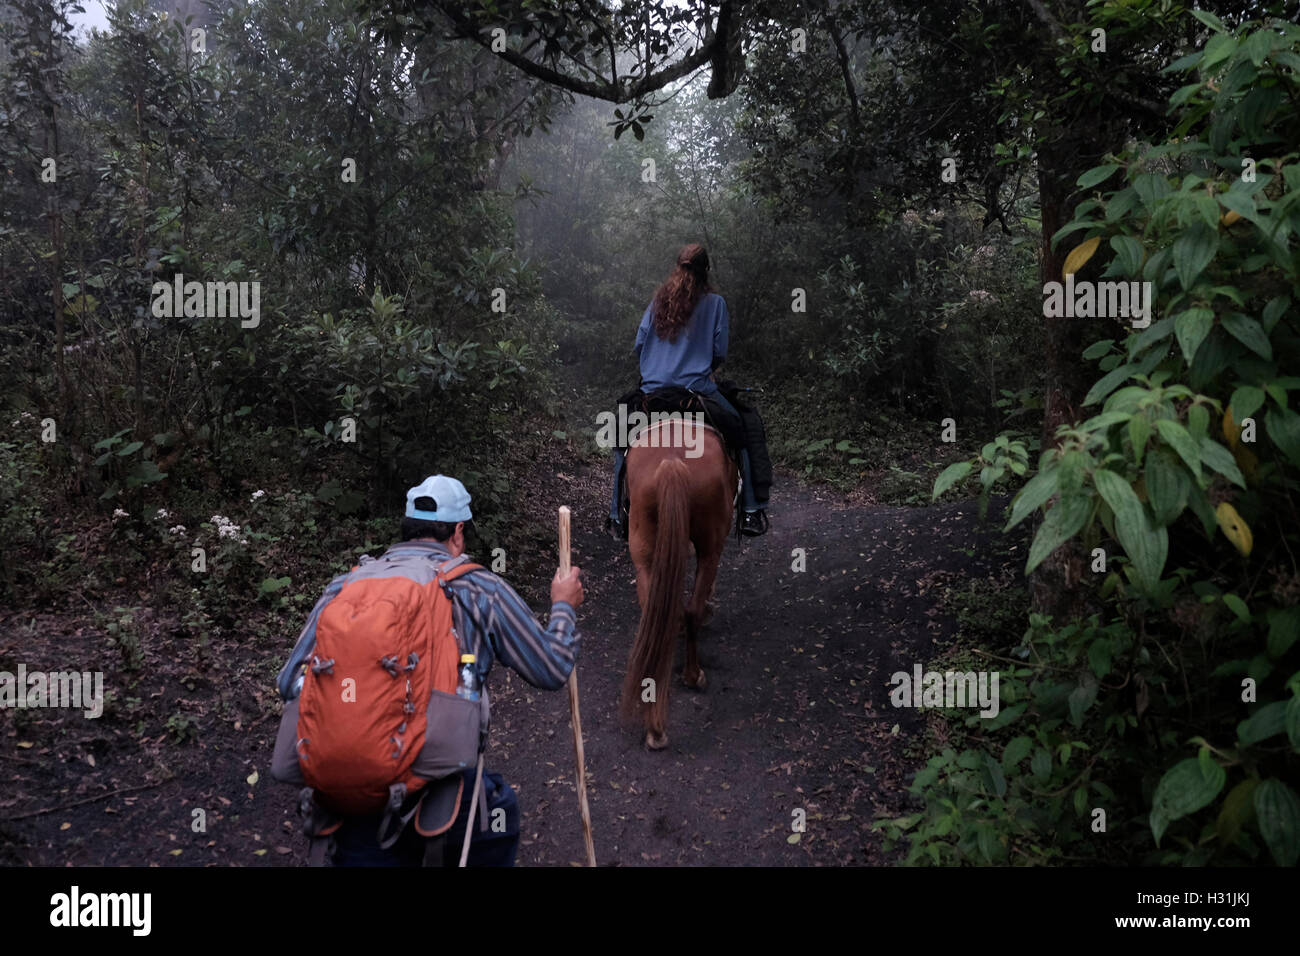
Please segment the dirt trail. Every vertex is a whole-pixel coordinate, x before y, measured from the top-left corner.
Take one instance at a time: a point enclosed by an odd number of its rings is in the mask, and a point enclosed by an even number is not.
[[[879,812],[898,813],[906,806],[902,780],[919,762],[903,752],[919,723],[914,713],[890,707],[886,683],[890,674],[927,658],[953,632],[953,622],[937,612],[938,585],[946,575],[986,574],[985,564],[960,550],[995,532],[978,530],[973,502],[922,509],[846,506],[831,493],[786,481],[772,498],[773,529],[761,538],[728,543],[716,587],[718,610],[701,645],[702,664],[710,681],[704,694],[686,689],[679,680],[681,647],[671,691],[668,751],[652,753],[616,721],[616,698],[638,616],[632,566],[625,547],[595,530],[603,510],[603,474],[573,481],[587,512],[575,518],[575,542],[587,581],[587,602],[579,613],[583,643],[579,668],[591,805],[598,860],[603,864],[823,865],[885,863],[869,823]],[[562,866],[583,859],[566,695],[539,693],[513,677],[495,696],[493,765],[518,789],[525,820],[520,863]],[[796,844],[789,842],[796,808],[806,812],[807,829]],[[794,571],[794,549],[804,549],[807,570]]]

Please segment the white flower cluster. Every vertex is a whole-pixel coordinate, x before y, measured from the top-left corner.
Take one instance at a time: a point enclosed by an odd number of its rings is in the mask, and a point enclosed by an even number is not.
[[[159,508],[155,515],[155,520],[162,521],[169,519],[172,515],[165,509]]]
[[[250,502],[254,502],[265,495],[267,493],[263,490],[256,490],[250,498]]]
[[[216,527],[220,538],[238,538],[240,544],[247,544],[247,539],[242,535],[241,526],[235,524],[227,517],[219,515],[213,515],[211,521]]]
[[[169,529],[169,533],[173,535],[179,535],[184,536],[186,533],[186,529],[184,525],[179,525],[179,524]]]
[[[113,513],[113,520],[115,521],[121,518],[129,517],[129,513],[124,510],[120,508],[116,508]]]
[[[26,421],[33,419],[35,417],[30,411],[23,411],[18,418],[14,420],[11,427],[17,428]]]

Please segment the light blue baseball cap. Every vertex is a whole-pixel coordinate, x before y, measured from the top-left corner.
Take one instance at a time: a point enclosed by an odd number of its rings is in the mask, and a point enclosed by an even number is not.
[[[464,485],[457,479],[442,475],[435,475],[427,478],[419,485],[409,489],[407,493],[405,516],[421,520],[453,523],[473,520],[469,505],[471,497]],[[437,511],[426,511],[415,507],[416,500],[425,497],[433,499],[437,507]]]

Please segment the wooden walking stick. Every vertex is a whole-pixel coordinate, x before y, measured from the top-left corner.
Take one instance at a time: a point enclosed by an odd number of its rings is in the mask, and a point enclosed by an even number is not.
[[[579,698],[575,664],[567,682],[577,769],[577,785],[588,866],[595,868],[596,864],[585,776],[585,758],[580,716]],[[561,505],[558,512],[559,568],[561,574],[566,576],[570,569],[570,508]]]

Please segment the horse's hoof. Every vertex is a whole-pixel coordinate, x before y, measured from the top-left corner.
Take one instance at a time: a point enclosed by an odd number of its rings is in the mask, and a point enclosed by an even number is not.
[[[696,679],[692,681],[687,674],[683,673],[682,678],[687,687],[693,688],[698,691],[704,691],[707,686],[707,679],[702,669],[698,670]]]
[[[653,750],[661,750],[667,747],[668,739],[666,732],[657,734],[653,731],[647,731],[645,739],[645,744],[648,749]]]

